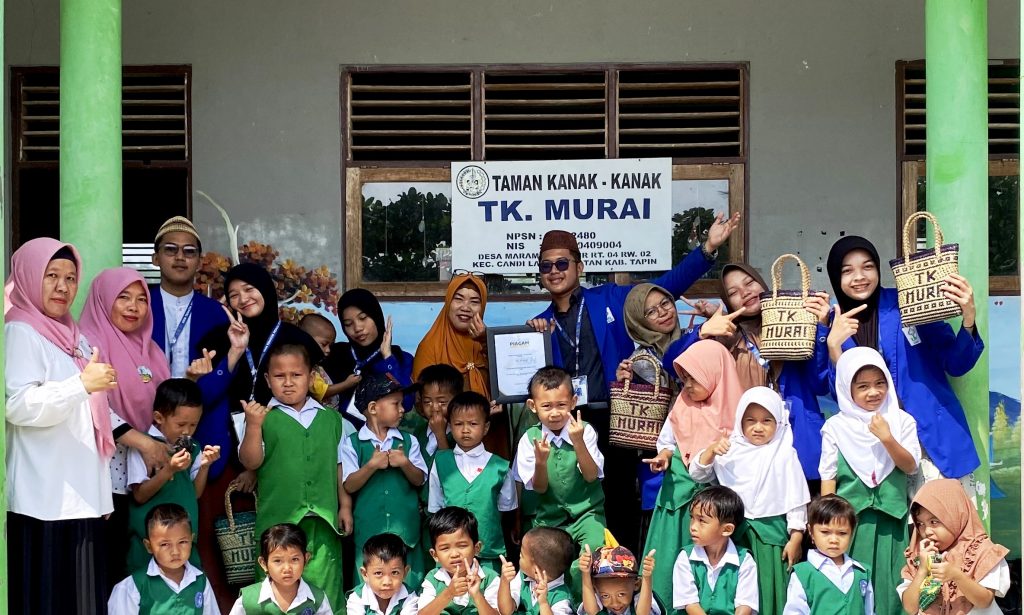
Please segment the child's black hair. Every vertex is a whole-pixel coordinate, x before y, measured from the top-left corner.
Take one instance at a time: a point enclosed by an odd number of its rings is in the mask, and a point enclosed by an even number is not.
[[[566,385],[570,391],[573,391],[572,380],[571,374],[563,368],[549,365],[538,370],[530,380],[528,390],[531,397],[542,388],[545,390],[554,390]]]
[[[570,534],[561,528],[540,526],[530,529],[523,537],[523,543],[526,544],[529,538],[529,555],[537,567],[547,573],[548,578],[556,578],[565,572],[576,558],[578,550]],[[524,571],[525,574],[532,575],[534,571]]]
[[[715,516],[721,524],[730,523],[737,526],[744,518],[744,508],[742,500],[738,494],[730,488],[722,486],[712,486],[697,493],[694,497],[691,504],[691,511],[700,511],[706,514]]]
[[[298,525],[290,523],[273,525],[262,533],[260,539],[260,557],[267,562],[269,555],[279,548],[296,547],[302,554],[307,552],[308,539],[305,533]]]
[[[383,562],[388,562],[396,558],[400,560],[404,566],[407,564],[408,552],[408,548],[399,536],[391,533],[383,533],[370,537],[364,544],[362,550],[364,566],[372,559],[377,559]]]
[[[157,526],[166,527],[171,527],[180,523],[186,524],[191,532],[192,526],[191,521],[186,510],[181,505],[173,503],[165,503],[155,506],[149,510],[145,516],[144,523],[147,531],[147,535],[152,532],[153,528]]]
[[[315,312],[304,315],[299,322],[299,328],[312,336],[317,330],[325,331],[328,326],[335,336],[337,331],[332,322],[327,318],[321,314]]]
[[[276,357],[289,355],[301,357],[307,369],[312,370],[312,360],[308,349],[304,345],[295,343],[282,343],[272,347],[268,352],[266,363],[269,369],[270,362]]]
[[[460,507],[451,506],[440,509],[429,518],[428,527],[432,546],[436,545],[437,539],[442,535],[454,533],[463,529],[469,536],[474,544],[479,542],[479,532],[477,518],[469,511]]]
[[[855,530],[858,522],[856,511],[852,505],[845,499],[835,494],[831,494],[818,497],[812,500],[808,507],[808,526],[821,525],[827,525],[834,521],[844,521],[848,524],[851,531]]]
[[[420,390],[427,385],[432,384],[443,390],[445,390],[454,395],[461,393],[464,389],[465,384],[463,375],[454,367],[448,364],[436,364],[425,367],[420,373],[417,380]]]
[[[153,409],[165,416],[172,416],[177,408],[182,406],[202,408],[202,391],[194,381],[184,378],[171,378],[164,381],[157,387],[154,398]]]
[[[490,423],[490,403],[484,395],[474,391],[464,391],[456,395],[449,401],[448,408],[448,419],[449,423],[456,412],[471,410],[479,410],[485,423]]]

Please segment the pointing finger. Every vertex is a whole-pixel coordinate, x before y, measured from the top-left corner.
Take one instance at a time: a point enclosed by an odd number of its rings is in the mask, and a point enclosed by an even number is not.
[[[726,316],[730,321],[734,320],[745,312],[745,307],[741,306],[741,307],[727,315]],[[721,306],[719,311],[721,313]]]
[[[845,316],[853,316],[867,309],[868,305],[867,304],[863,304],[847,312]]]

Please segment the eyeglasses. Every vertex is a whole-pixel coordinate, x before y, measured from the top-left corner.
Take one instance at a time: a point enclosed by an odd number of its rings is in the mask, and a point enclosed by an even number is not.
[[[171,257],[175,257],[180,251],[187,260],[199,257],[199,247],[192,245],[187,245],[179,246],[173,243],[166,243],[160,246],[160,251],[164,256]]]
[[[667,298],[665,298],[656,305],[644,311],[645,318],[649,319],[661,312],[675,309],[675,302]]]
[[[477,271],[472,271],[464,269],[457,269],[452,272],[452,277],[466,276],[470,276],[485,279],[487,274],[483,272]]]
[[[577,262],[573,259],[561,258],[553,262],[546,260],[539,262],[539,270],[541,274],[550,274],[553,268],[560,272],[564,272],[568,270],[571,262]]]

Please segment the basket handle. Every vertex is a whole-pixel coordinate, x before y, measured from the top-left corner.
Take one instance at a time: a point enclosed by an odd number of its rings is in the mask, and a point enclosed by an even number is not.
[[[233,532],[235,531],[235,523],[231,498],[232,495],[237,492],[238,486],[232,482],[228,487],[225,493],[224,502],[226,517],[228,522],[229,530]],[[254,499],[258,508],[258,498],[255,491],[253,494]]]
[[[799,267],[801,272],[801,290],[803,298],[807,298],[810,286],[810,273],[805,263],[796,255],[790,253],[786,253],[779,256],[773,264],[771,269],[773,287],[772,292],[773,299],[777,299],[779,289],[782,283],[781,276],[781,266],[785,260],[794,260]]]
[[[656,378],[655,385],[655,394],[659,394],[662,387],[662,370],[660,365],[647,353],[642,353],[632,360],[635,362],[640,361],[646,361],[655,367]],[[628,379],[624,384],[624,391],[628,393],[631,379]]]
[[[938,221],[935,215],[926,211],[920,211],[912,214],[908,217],[904,225],[903,234],[903,238],[904,258],[908,258],[913,252],[911,248],[911,238],[914,233],[914,228],[917,221],[923,219],[931,223],[934,231],[934,248],[936,257],[940,255],[943,242],[943,234]]]

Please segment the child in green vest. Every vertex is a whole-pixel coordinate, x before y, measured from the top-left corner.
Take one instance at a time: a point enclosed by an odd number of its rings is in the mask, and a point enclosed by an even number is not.
[[[735,491],[743,501],[746,518],[743,529],[738,532],[736,542],[750,550],[758,569],[759,579],[760,615],[780,615],[785,605],[789,571],[801,559],[803,535],[807,525],[806,508],[810,498],[805,476],[793,443],[793,434],[783,399],[772,389],[759,386],[748,389],[740,399],[736,409],[737,420],[731,434],[722,438],[696,455],[690,465],[690,475],[698,482],[707,483],[713,480]]]
[[[332,604],[343,605],[341,535],[352,530],[352,505],[348,496],[341,487],[341,446],[344,439],[343,419],[337,412],[324,408],[308,395],[312,366],[308,351],[304,345],[284,343],[272,347],[268,353],[266,380],[273,396],[267,408],[253,401],[241,403],[245,410],[245,431],[239,449],[239,459],[246,468],[257,472],[260,497],[257,510],[255,532],[260,535],[272,526],[285,523],[296,524],[305,533],[312,556],[305,567],[306,578],[325,591]],[[262,579],[265,573],[262,567],[257,568],[257,578]]]
[[[334,615],[330,601],[323,590],[306,582],[302,577],[310,557],[306,533],[296,524],[286,523],[272,526],[261,534],[258,564],[267,576],[262,582],[257,582],[242,589],[229,615]]]
[[[400,537],[389,532],[370,537],[363,546],[363,566],[359,569],[363,581],[348,595],[346,615],[416,615],[418,596],[404,582],[410,568],[407,563],[408,549]]]
[[[571,567],[576,556],[575,545],[569,533],[560,528],[542,526],[533,528],[524,534],[521,545],[519,564],[521,574],[528,582],[522,593],[518,610],[528,615],[575,615],[576,609],[573,598],[573,592],[566,583],[565,575]],[[503,569],[512,566],[504,562]]]
[[[480,564],[476,557],[482,548],[475,516],[467,510],[459,507],[447,507],[438,511],[430,517],[429,526],[431,544],[430,555],[438,565],[425,576],[420,589],[417,606],[419,615],[511,615],[518,605],[521,585],[518,575],[506,576]]]
[[[509,470],[509,462],[485,449],[483,440],[490,427],[489,401],[482,395],[471,390],[453,396],[448,406],[448,421],[455,444],[454,449],[438,449],[428,480],[429,486],[428,512],[433,513],[447,506],[457,506],[474,511],[483,547],[478,557],[482,564],[496,570],[500,569],[499,556],[505,555],[506,551],[502,527],[502,513],[517,509],[517,496],[514,481]]]
[[[145,519],[147,534],[143,546],[152,554],[148,566],[137,571],[114,586],[108,602],[108,614],[113,615],[143,615],[163,613],[190,615],[221,615],[212,587],[204,574],[189,562],[193,541],[192,525],[187,511],[179,504],[165,503],[149,509]]]
[[[438,364],[425,367],[417,377],[416,388],[416,412],[406,413],[402,421],[401,428],[413,434],[418,440],[425,462],[430,467],[438,450],[451,449],[454,445],[448,421],[448,409],[451,399],[464,391],[464,377],[455,367],[445,364]]]
[[[428,471],[415,438],[397,428],[403,416],[403,387],[393,376],[372,374],[364,377],[355,391],[354,398],[357,410],[365,416],[366,424],[344,441],[341,451],[344,489],[354,498],[356,566],[362,567],[362,547],[370,537],[383,533],[397,534],[410,550],[409,563],[415,580],[422,578],[423,558],[415,555],[420,542],[420,511],[417,491],[425,482]]]
[[[186,509],[193,526],[198,524],[198,499],[205,489],[210,465],[220,457],[220,446],[201,446],[191,438],[202,415],[202,395],[197,383],[183,378],[167,379],[158,386],[154,397],[153,418],[148,434],[172,447],[172,454],[167,464],[150,476],[141,454],[135,449],[130,449],[126,470],[127,482],[132,494],[129,510],[129,527],[131,539],[127,563],[128,569],[134,571],[145,566],[151,557],[142,543],[147,535],[146,516],[155,506],[166,503],[176,503]],[[193,548],[190,561],[194,565],[199,565],[198,549]]]
[[[619,546],[605,546],[598,550],[594,558],[587,544],[579,559],[579,565],[583,580],[583,599],[579,615],[661,615],[662,611],[653,596],[652,578],[655,565],[654,550],[645,556],[639,575],[636,558],[627,548]]]
[[[847,500],[857,512],[858,521],[851,544],[850,555],[865,566],[870,574],[878,613],[901,613],[902,605],[896,589],[899,584],[909,538],[908,527],[907,475],[916,473],[921,454],[915,418],[900,408],[891,377],[883,357],[873,348],[857,347],[843,353],[836,366],[836,391],[839,413],[829,418],[822,428],[822,453],[819,467],[822,494],[835,493]]]
[[[730,537],[744,518],[743,500],[733,490],[722,486],[712,486],[698,493],[693,497],[690,513],[690,538],[692,545],[685,547],[676,559],[672,574],[673,586],[672,608],[690,615],[750,615],[757,612],[759,602],[756,564],[747,549],[736,547]]]
[[[812,501],[808,509],[808,528],[814,548],[808,552],[807,561],[796,564],[790,577],[784,615],[874,615],[874,594],[866,568],[846,554],[857,524],[856,512],[849,502],[834,494],[819,497]]]

